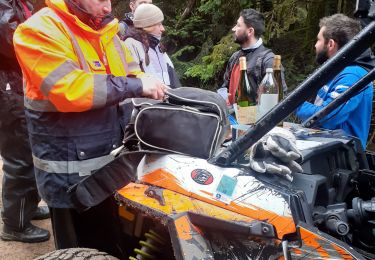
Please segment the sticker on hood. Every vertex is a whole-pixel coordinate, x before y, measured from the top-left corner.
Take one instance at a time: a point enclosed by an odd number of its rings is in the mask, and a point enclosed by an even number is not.
[[[202,169],[196,169],[192,171],[191,174],[192,179],[197,183],[203,185],[208,185],[212,183],[214,179],[212,174],[206,170]]]

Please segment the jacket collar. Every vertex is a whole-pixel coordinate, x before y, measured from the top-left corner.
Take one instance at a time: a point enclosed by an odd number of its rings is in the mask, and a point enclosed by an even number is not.
[[[150,47],[155,50],[156,48],[160,42],[160,40],[149,34],[147,36],[148,38]]]
[[[256,43],[255,43],[252,45],[245,47],[242,48],[242,50],[246,52],[247,51],[255,50],[256,49],[260,47],[263,43],[263,42],[262,38],[259,38]]]
[[[91,38],[95,38],[105,36],[104,39],[111,40],[117,34],[118,30],[118,19],[113,19],[105,25],[99,30],[95,30],[86,24],[82,21],[75,15],[70,12],[69,9],[64,0],[46,0],[47,6],[53,10],[67,23],[71,26],[78,30],[87,37]]]

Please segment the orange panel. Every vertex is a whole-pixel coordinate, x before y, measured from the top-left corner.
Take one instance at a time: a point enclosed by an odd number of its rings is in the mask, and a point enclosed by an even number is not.
[[[155,210],[163,213],[167,215],[172,215],[189,211],[192,212],[198,213],[228,221],[237,221],[250,222],[254,220],[254,219],[241,215],[235,213],[207,203],[180,194],[169,190],[163,190],[163,195],[165,202],[165,206],[160,205],[159,201],[153,198],[146,196],[145,191],[150,187],[147,185],[131,183],[117,192],[125,198],[130,200],[149,207]]]
[[[179,185],[179,180],[175,176],[168,172],[162,169],[160,169],[146,175],[142,177],[142,181],[160,187],[183,194],[189,197],[197,199],[208,203],[228,210],[257,220],[266,221],[271,224],[273,224],[276,228],[279,238],[283,238],[283,235],[292,233],[296,232],[295,224],[292,217],[279,216],[276,213],[270,212],[261,208],[254,206],[250,208],[246,205],[242,205],[232,202],[229,205],[217,200],[204,197],[188,191],[183,188]]]
[[[191,231],[190,226],[189,220],[187,216],[183,216],[175,221],[176,230],[179,238],[183,240],[188,240],[192,239]]]
[[[254,220],[266,221],[275,226],[279,238],[286,234],[292,233],[296,231],[294,223],[292,218],[288,218],[283,216],[279,216],[273,213],[260,209],[259,212],[255,209],[251,209],[232,203],[228,205],[219,201],[211,200],[188,192],[179,187],[179,193],[174,192],[173,190],[168,188],[163,190],[163,194],[165,201],[165,206],[162,206],[156,199],[146,196],[145,191],[150,187],[147,185],[131,183],[117,192],[126,198],[164,213],[167,215],[180,213],[189,211],[204,214],[219,219],[231,221],[239,221],[250,222]],[[168,186],[171,187],[171,182]]]
[[[313,252],[319,254],[320,258],[327,259],[337,258],[338,254],[342,259],[353,259],[353,256],[348,252],[337,244],[307,229],[300,227],[300,233],[303,244],[302,248],[300,249],[299,254],[307,254],[305,253],[312,254],[303,249],[304,247]],[[294,250],[295,254],[298,252]]]
[[[292,250],[293,250],[295,254],[300,255],[302,254],[302,251],[300,249],[296,248],[292,248]]]

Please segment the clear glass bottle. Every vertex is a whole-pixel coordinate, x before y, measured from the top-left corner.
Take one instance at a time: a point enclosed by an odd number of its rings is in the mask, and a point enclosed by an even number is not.
[[[278,89],[273,74],[273,69],[271,68],[267,68],[266,70],[266,74],[260,84],[258,89],[257,106],[257,120],[258,120],[262,117],[276,105],[277,105],[279,96]]]

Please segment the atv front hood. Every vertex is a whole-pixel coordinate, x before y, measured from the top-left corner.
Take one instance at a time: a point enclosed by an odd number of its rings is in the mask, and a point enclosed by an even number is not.
[[[314,227],[299,220],[293,216],[291,209],[291,193],[276,188],[237,168],[222,168],[208,163],[204,160],[178,155],[157,156],[153,155],[144,157],[138,168],[138,178],[141,183],[131,183],[118,191],[118,199],[126,205],[135,208],[140,212],[153,218],[168,227],[176,259],[278,259],[284,255],[281,246],[282,239],[286,237],[297,237],[289,245],[289,251],[294,259],[339,259],[362,259],[359,254],[342,242],[328,235],[322,233]],[[219,184],[224,176],[237,179],[232,195],[223,200],[217,197]]]
[[[143,215],[152,218],[157,222],[167,227],[176,259],[192,260],[197,259],[259,259],[284,259],[280,240],[276,238],[276,228],[265,221],[261,221],[235,213],[221,207],[175,192],[165,189],[148,185],[131,183],[118,191],[117,198],[122,204],[135,209]],[[294,259],[363,259],[354,250],[336,239],[320,232],[316,228],[301,222],[295,227],[297,240],[290,244],[289,252]],[[120,212],[125,211],[125,207],[121,207]]]
[[[187,196],[247,217],[258,220],[266,221],[271,224],[276,226],[279,239],[285,234],[293,233],[296,231],[288,201],[288,197],[284,194],[267,186],[252,176],[237,168],[223,168],[210,164],[205,160],[179,155],[171,155],[159,156],[151,155],[144,158],[139,165],[138,170],[138,178],[141,182],[179,193]],[[233,194],[225,188],[232,185]]]

